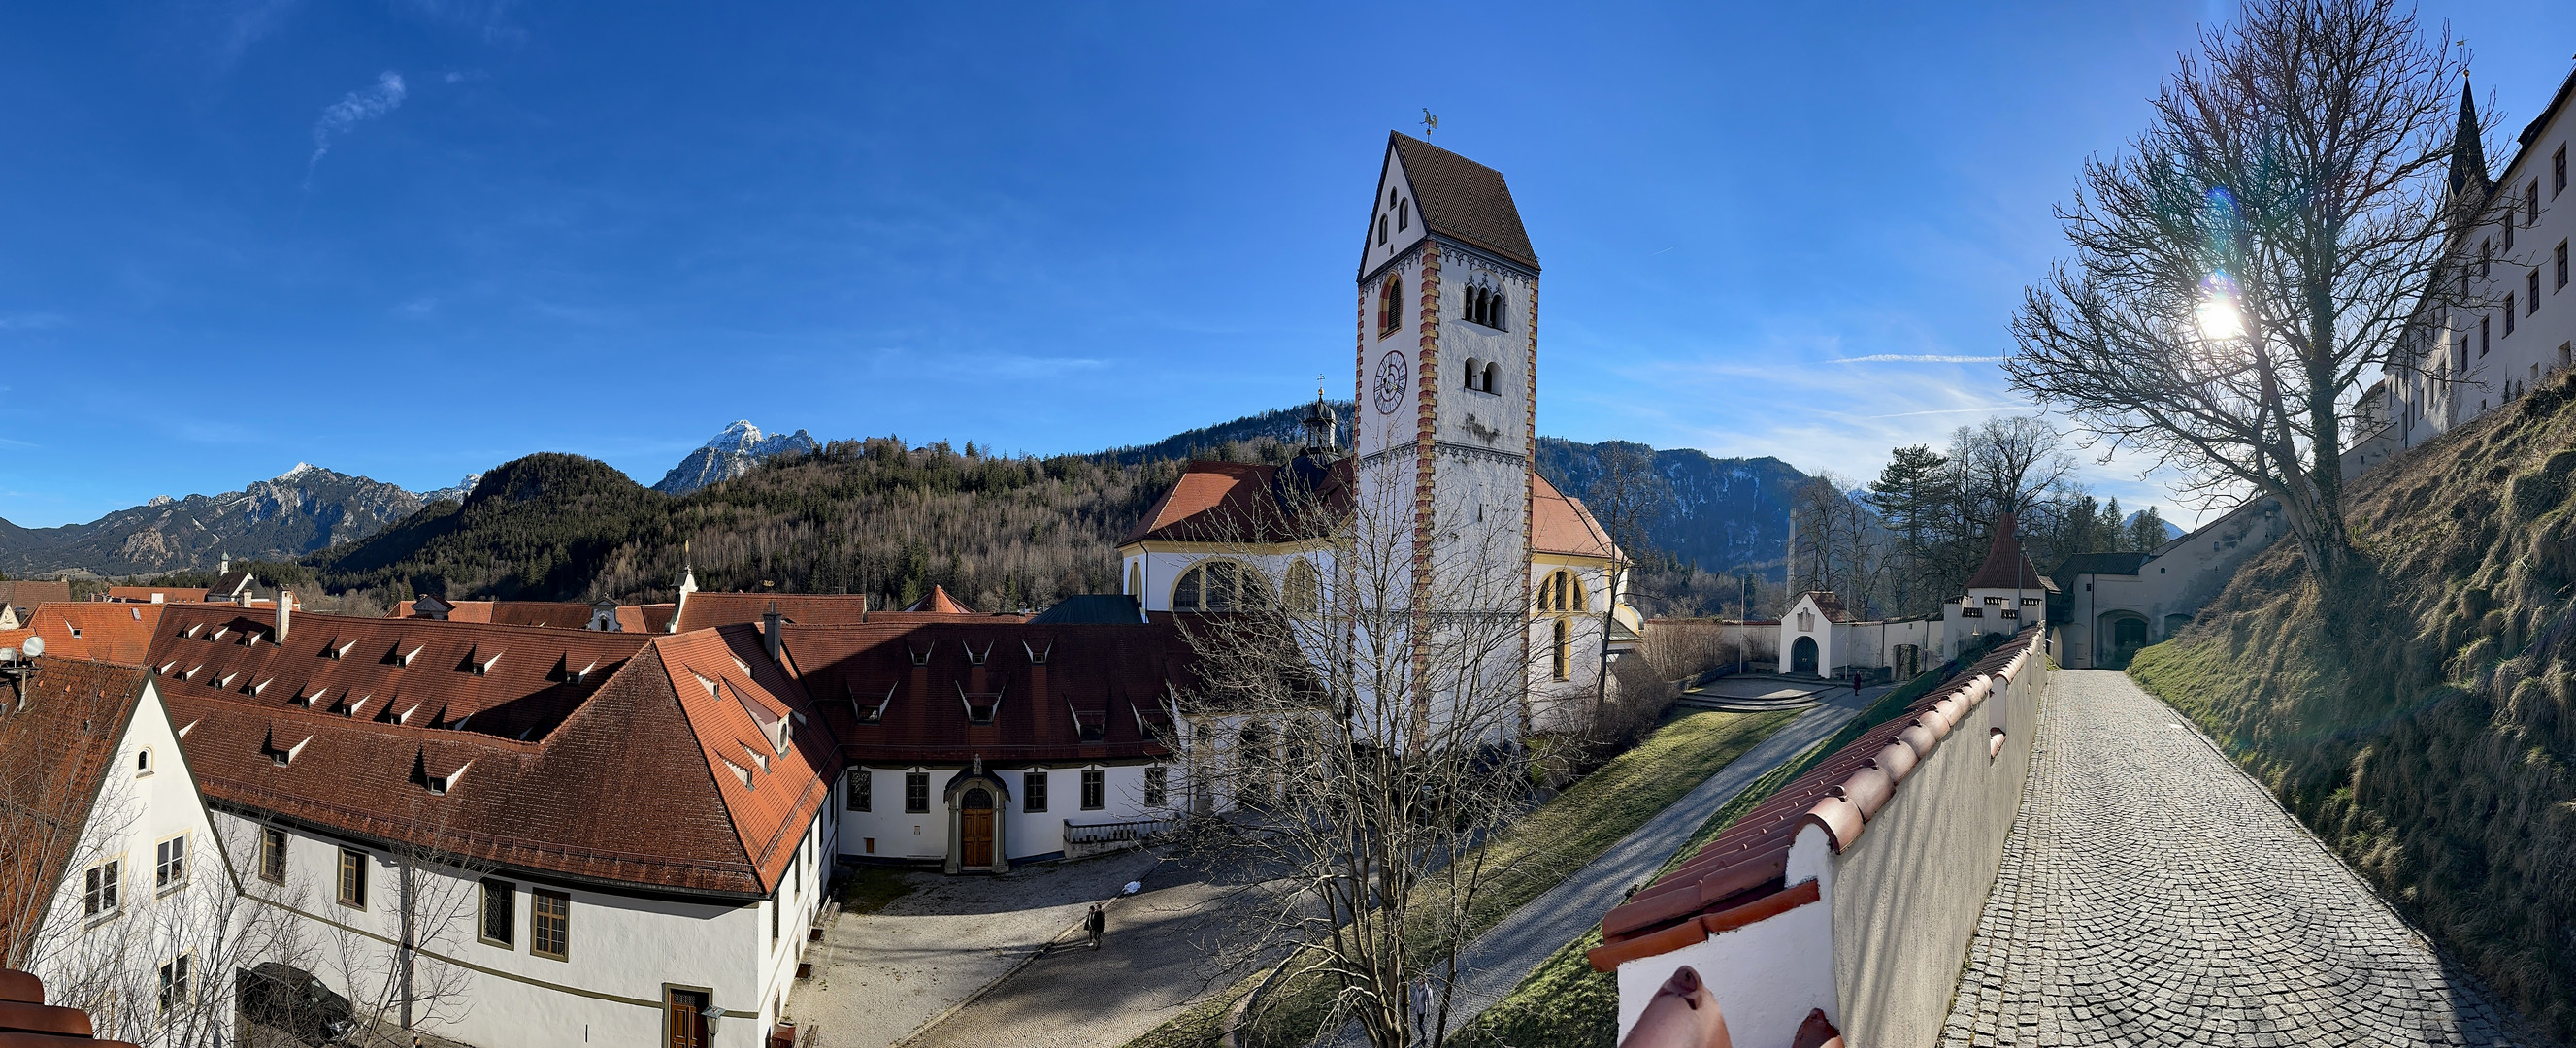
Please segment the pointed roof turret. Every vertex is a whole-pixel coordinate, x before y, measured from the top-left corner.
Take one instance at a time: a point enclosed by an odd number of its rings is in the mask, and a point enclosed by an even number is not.
[[[2451,151],[2450,189],[2455,196],[2472,189],[2481,199],[2491,188],[2471,86],[2464,75],[2458,123]]]
[[[1993,543],[1986,559],[1968,584],[1970,590],[2016,589],[2056,592],[2055,584],[2039,572],[2023,553],[2017,534],[2017,522],[2014,513],[2004,513],[1999,519]]]

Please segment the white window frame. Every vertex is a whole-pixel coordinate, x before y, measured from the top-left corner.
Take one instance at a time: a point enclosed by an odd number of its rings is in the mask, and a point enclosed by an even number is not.
[[[189,833],[183,833],[155,842],[154,888],[157,896],[185,886],[189,875]]]
[[[123,913],[122,856],[103,858],[83,868],[82,875],[83,892],[82,917],[85,922],[102,922]],[[103,870],[105,876],[96,876]]]

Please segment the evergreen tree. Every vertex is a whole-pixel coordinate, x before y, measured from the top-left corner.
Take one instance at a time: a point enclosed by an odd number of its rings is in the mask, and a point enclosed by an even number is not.
[[[2164,544],[2168,539],[2167,529],[2156,507],[2151,505],[2140,511],[2136,520],[2129,530],[2129,548],[2141,552],[2151,552]]]
[[[1943,535],[1942,522],[1953,484],[1947,458],[1924,444],[1893,449],[1891,461],[1870,485],[1866,500],[1880,515],[1882,524],[1893,536],[1895,568],[1891,573],[1891,596],[1898,614],[1917,614],[1919,600],[1926,595],[1919,581],[1927,574],[1925,566],[1936,559]]]
[[[2085,549],[2093,551],[2118,551],[2124,548],[2125,515],[2121,510],[2118,500],[2115,496],[2110,498],[2100,513],[2096,541]]]

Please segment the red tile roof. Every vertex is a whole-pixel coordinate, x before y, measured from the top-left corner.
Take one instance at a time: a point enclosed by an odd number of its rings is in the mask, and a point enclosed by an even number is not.
[[[1784,891],[1786,866],[1793,838],[1810,821],[1825,826],[1837,852],[1850,845],[1914,767],[1985,698],[1986,677],[1999,673],[2034,646],[2038,632],[2027,629],[1951,681],[1915,700],[1902,713],[1865,731],[1741,817],[1689,859],[1637,891],[1601,921],[1604,943],[1590,952],[1594,968],[1608,972],[1627,960],[1664,953],[1696,942],[1730,924],[1729,910],[1757,904]]]
[[[573,602],[464,600],[452,602],[447,621],[551,627],[566,629],[586,629],[593,610],[591,605]],[[416,601],[402,601],[396,605],[391,618],[417,618]]]
[[[330,826],[360,839],[450,850],[495,863],[605,882],[745,897],[769,893],[786,868],[777,838],[791,839],[816,809],[834,748],[828,734],[810,727],[790,730],[791,747],[748,789],[708,758],[734,747],[751,706],[792,717],[806,705],[797,685],[765,660],[756,630],[740,627],[662,636],[428,620],[299,615],[283,644],[270,639],[273,612],[211,606],[168,610],[150,657],[176,722],[197,725],[183,745],[208,799],[217,805]],[[424,778],[459,775],[446,793],[432,793]],[[717,682],[732,712],[708,697],[701,679]]]
[[[859,627],[782,627],[782,641],[815,707],[841,743],[845,760],[874,762],[1023,762],[1161,757],[1167,752],[1154,733],[1168,725],[1172,690],[1191,688],[1192,653],[1171,624],[1041,624],[975,619],[920,623],[873,623]],[[968,703],[993,707],[990,725],[970,722]]]
[[[203,602],[209,590],[200,587],[125,586],[111,586],[104,592],[111,601],[128,601],[153,604],[155,595],[161,597],[161,602]]]
[[[935,584],[931,592],[901,610],[905,612],[959,615],[972,615],[977,613],[949,595],[942,587]]]
[[[99,792],[103,773],[138,703],[147,676],[138,668],[48,656],[36,660],[20,709],[20,695],[0,686],[0,701],[10,706],[0,719],[0,801],[0,881],[0,956],[10,955],[13,938],[25,932],[12,922],[43,911],[76,848],[77,840]]]
[[[45,603],[71,601],[70,585],[67,581],[0,580],[0,602],[15,607],[31,609]]]
[[[1968,584],[1967,589],[2027,589],[2054,592],[2057,588],[2054,582],[2039,572],[2024,554],[2016,532],[2016,517],[2007,512],[2001,516],[1988,556]]]
[[[622,631],[637,633],[666,633],[677,606],[674,602],[642,605],[618,605],[616,613]]]
[[[27,625],[44,641],[46,655],[127,665],[143,665],[158,620],[168,606],[115,602],[51,602],[36,609]],[[1,642],[13,647],[23,646],[23,639],[13,643]]]
[[[1022,615],[980,615],[951,600],[947,602],[955,611],[922,611],[912,607],[900,612],[868,611],[866,595],[818,594],[774,594],[700,591],[690,594],[679,615],[680,632],[723,625],[763,623],[766,612],[774,606],[785,622],[800,625],[856,625],[864,623],[942,621],[963,617],[978,621],[997,619],[1020,622]]]
[[[1622,555],[1605,531],[1581,501],[1561,493],[1534,469],[1530,474],[1533,500],[1531,544],[1532,552],[1612,559],[1620,559]]]
[[[1214,461],[1193,461],[1120,544],[1148,541],[1207,542],[1275,542],[1310,537],[1311,522],[1292,519],[1300,515],[1283,495],[1284,479],[1301,478],[1332,512],[1346,512],[1353,461],[1346,457],[1317,468],[1309,458],[1289,467]]]
[[[94,1039],[95,1030],[89,1014],[79,1009],[44,1005],[45,995],[41,981],[29,973],[0,967],[0,1045],[15,1048],[136,1048],[131,1042]]]
[[[1805,591],[1801,596],[1812,598],[1820,611],[1829,622],[1852,622],[1853,617],[1834,592],[1827,590]],[[1793,599],[1792,606],[1797,602]]]

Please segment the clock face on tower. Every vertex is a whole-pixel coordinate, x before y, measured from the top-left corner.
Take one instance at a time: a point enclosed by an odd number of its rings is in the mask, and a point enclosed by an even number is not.
[[[1381,414],[1392,414],[1400,407],[1411,383],[1409,372],[1404,355],[1399,351],[1389,351],[1381,360],[1376,376],[1373,397],[1376,408]]]

